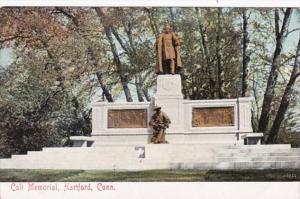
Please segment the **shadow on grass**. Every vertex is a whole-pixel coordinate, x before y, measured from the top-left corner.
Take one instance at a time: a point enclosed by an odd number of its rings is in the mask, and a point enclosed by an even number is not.
[[[39,182],[70,181],[74,182],[85,181],[91,182],[96,181],[101,181],[103,182],[108,181],[112,182],[116,181],[127,182],[153,182],[157,181],[174,182],[190,182],[209,181],[213,182],[234,181],[300,181],[300,169],[282,170],[226,170],[228,171],[214,170],[203,171],[195,170],[166,170],[130,171],[116,171],[118,172],[110,171],[88,170],[87,171],[81,170],[20,170],[4,169],[0,171],[0,182],[11,182],[15,181],[22,182]]]

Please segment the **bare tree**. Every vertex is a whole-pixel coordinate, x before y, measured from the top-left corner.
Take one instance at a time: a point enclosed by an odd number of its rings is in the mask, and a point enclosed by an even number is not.
[[[144,9],[147,14],[148,17],[150,21],[150,25],[153,32],[156,38],[159,36],[159,29],[157,23],[155,22],[153,10],[155,9],[153,8],[146,8]]]
[[[200,11],[199,8],[195,8],[195,10],[197,14],[197,18],[199,29],[200,34],[201,36],[201,40],[203,48],[204,55],[206,62],[206,68],[208,73],[209,79],[209,84],[210,96],[211,98],[215,98],[214,92],[215,90],[215,86],[216,82],[213,75],[213,71],[211,65],[211,61],[209,55],[208,43],[206,34],[204,30],[203,25],[201,21],[200,15]]]
[[[274,95],[274,91],[278,75],[278,67],[280,63],[280,57],[285,34],[287,30],[289,20],[292,12],[292,8],[287,8],[285,12],[284,11],[284,16],[281,29],[279,29],[280,18],[279,15],[279,9],[275,7],[275,27],[276,45],[274,53],[271,67],[271,71],[270,71],[265,92],[264,97],[261,114],[260,117],[258,130],[265,133],[269,122],[270,116],[271,105]]]
[[[250,14],[247,18],[247,9],[243,9],[242,11],[243,21],[243,39],[242,43],[243,47],[243,54],[242,73],[242,91],[241,96],[245,98],[248,86],[247,82],[248,70],[248,65],[250,61],[250,56],[248,50],[248,45],[250,41],[249,39],[248,26],[248,21]]]
[[[102,9],[104,8],[95,8],[97,13],[97,14],[102,21],[103,22],[104,30],[106,36],[109,42],[111,49],[111,51],[113,55],[113,59],[115,64],[117,68],[117,72],[118,72],[120,78],[121,84],[123,88],[127,102],[131,102],[133,101],[130,90],[128,86],[128,80],[124,73],[125,73],[125,71],[122,65],[119,55],[118,50],[116,46],[115,42],[113,38],[112,30],[113,28],[111,24],[105,22],[104,19],[107,17],[105,11]]]
[[[216,93],[218,98],[223,98],[222,87],[223,83],[222,76],[222,60],[221,49],[220,45],[221,35],[220,35],[222,30],[221,23],[222,8],[218,8],[217,17],[217,25],[216,42],[216,48],[217,66],[217,86]]]
[[[299,62],[300,52],[300,36],[299,38],[298,45],[297,47],[294,64],[293,65],[293,69],[291,73],[289,81],[285,89],[284,93],[282,97],[281,102],[274,121],[269,135],[267,139],[267,143],[272,143],[276,142],[277,136],[278,133],[286,112],[291,101],[292,91],[297,78],[300,76],[300,66]]]
[[[55,10],[61,13],[66,17],[71,20],[75,28],[75,31],[79,33],[83,39],[87,41],[86,43],[89,43],[88,39],[86,38],[86,34],[82,34],[80,27],[80,25],[77,18],[73,15],[64,9],[59,7],[56,7]],[[100,72],[98,71],[95,73],[99,84],[102,90],[103,94],[109,103],[110,102],[114,102],[113,98],[107,86],[104,82],[103,78],[103,74]],[[91,61],[93,66],[96,68],[98,68],[98,62],[96,58],[96,56],[93,50],[89,45],[88,48],[88,54],[91,56],[89,57]]]

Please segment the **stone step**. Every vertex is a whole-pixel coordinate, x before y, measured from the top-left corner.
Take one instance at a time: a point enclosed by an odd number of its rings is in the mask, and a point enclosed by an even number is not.
[[[93,148],[104,147],[119,147],[130,146],[134,147],[136,146],[155,147],[162,147],[189,148],[208,148],[213,149],[211,148],[228,149],[290,149],[292,145],[288,144],[260,145],[237,145],[231,144],[233,145],[223,144],[219,144],[221,143],[215,144],[211,143],[211,144],[196,143],[192,143],[188,144],[184,143],[180,144],[181,143],[171,144],[173,143],[167,144],[159,144],[161,145],[142,143],[129,143],[125,144],[121,143],[120,144],[112,143],[97,143],[97,145],[93,145],[92,149]]]
[[[36,169],[88,169],[93,167],[94,168],[102,169],[104,168],[109,169],[113,169],[117,167],[120,168],[124,168],[129,165],[133,166],[139,162],[139,159],[135,158],[127,159],[125,161],[121,159],[118,160],[113,158],[109,159],[105,159],[105,162],[100,159],[97,160],[89,158],[83,157],[76,158],[72,157],[74,158],[64,159],[59,158],[55,159],[52,159],[30,158],[24,161],[20,161],[19,159],[1,160],[1,169],[5,168],[20,169],[24,168],[25,169],[31,169],[29,168]],[[71,162],[72,164],[69,163]]]
[[[219,150],[220,152],[229,153],[240,153],[257,152],[299,152],[300,154],[300,149],[291,149],[293,148],[287,149],[254,149],[248,148],[250,149],[227,149]]]
[[[30,157],[27,155],[29,154],[21,154],[19,155],[12,155],[10,159],[22,159]]]
[[[222,149],[224,150],[219,150],[220,152],[227,153],[250,153],[255,152],[253,153],[266,152],[290,152],[290,149]]]
[[[240,153],[242,152],[234,152],[210,151],[206,151],[198,152],[194,153],[189,151],[185,152],[177,152],[172,151],[170,155],[175,158],[176,157],[180,156],[183,157],[204,157],[208,156],[219,157],[253,157],[272,156],[300,156],[300,152],[288,151],[270,151],[248,152]],[[146,153],[147,155],[147,150]]]
[[[45,152],[51,151],[52,152],[59,152],[64,151],[73,152],[90,151],[90,152],[97,151],[110,150],[108,151],[117,150],[123,150],[134,149],[134,146],[129,146],[129,145],[127,146],[114,146],[96,147],[56,147],[50,148],[52,147],[47,148],[43,148],[42,151]]]
[[[13,155],[11,159],[21,159],[23,160],[29,158],[34,158],[43,157],[47,156],[49,158],[54,157],[52,158],[57,158],[61,156],[65,157],[72,156],[78,156],[79,152],[82,156],[86,156],[90,157],[95,158],[111,159],[111,157],[116,158],[120,158],[125,159],[132,157],[137,157],[137,152],[131,147],[126,149],[117,147],[111,148],[99,148],[95,149],[91,148],[46,148],[42,151],[29,151],[27,155]],[[209,159],[214,158],[216,152],[212,150],[213,151],[207,151],[199,153],[193,153],[193,150],[189,151],[181,151],[173,150],[166,152],[162,153],[155,151],[148,150],[146,147],[146,157],[151,158],[160,158],[164,156],[166,158],[175,159],[178,157],[187,159],[191,158],[196,160]],[[256,158],[265,157],[272,156],[270,157],[277,156],[300,156],[300,153],[294,152],[278,152],[274,153],[256,152],[250,152],[244,153],[236,152],[224,153],[224,152],[216,155],[217,158],[243,158],[248,157]]]
[[[94,148],[96,149],[88,148],[78,148],[52,149],[44,149],[42,153],[28,153],[31,155],[41,155],[53,156],[51,155],[58,156],[79,156],[77,155],[93,157],[97,159],[98,158],[105,157],[103,158],[112,157],[121,157],[119,158],[130,156],[136,156],[137,152],[134,148],[130,147],[114,147],[110,148]]]
[[[249,148],[242,149],[224,148],[217,148],[198,147],[190,146],[178,147],[168,146],[164,145],[165,147],[154,145],[150,146],[145,146],[146,151],[153,150],[167,150],[171,152],[181,153],[185,153],[186,154],[192,152],[205,150],[206,151],[212,152],[233,153],[240,153],[261,152],[289,152],[295,150],[295,152],[300,152],[300,149],[285,149],[283,148],[275,149]],[[122,151],[126,150],[131,151],[132,149],[133,151],[136,146],[132,145],[128,145],[124,146],[109,146],[93,147],[79,148],[75,147],[55,148],[43,148],[43,152],[64,152],[66,151],[70,153],[75,152],[89,151],[91,152],[95,151],[104,152],[109,152],[113,153],[113,151]],[[32,152],[27,152],[30,153]]]
[[[27,155],[13,155],[11,159],[0,159],[0,168],[51,169],[92,169],[111,170],[115,169],[120,170],[135,170],[158,169],[168,169],[178,167],[193,169],[250,169],[273,168],[297,168],[300,164],[300,148],[290,148],[290,145],[252,145],[242,146],[205,144],[201,145],[195,144],[167,144],[161,145],[147,144],[143,145],[127,144],[118,145],[112,144],[106,144],[98,147],[63,147],[45,148],[41,151],[29,151]],[[138,155],[143,153],[143,149],[136,150],[138,145],[145,147],[145,159],[138,158]]]
[[[289,144],[272,144],[268,145],[240,145],[230,146],[226,146],[223,148],[230,149],[290,149],[291,147],[291,145]]]
[[[216,154],[216,157],[251,157],[249,156],[254,157],[271,156],[300,156],[300,153],[298,152],[249,152],[247,153],[220,153]]]
[[[171,159],[171,161],[180,162],[217,162],[221,163],[222,162],[243,162],[247,161],[251,162],[260,161],[280,161],[278,162],[285,161],[300,161],[298,157],[296,158],[294,157],[290,158],[286,157],[288,158],[283,157],[281,158],[276,157],[272,158],[268,157],[259,157],[257,158],[223,158],[221,159],[217,158],[213,159],[215,158],[200,159],[202,158],[193,159],[191,158]]]
[[[201,161],[207,161],[217,159],[222,159],[223,157],[223,160],[231,158],[238,159],[243,159],[248,158],[246,159],[253,158],[266,158],[271,157],[269,158],[273,159],[277,157],[288,157],[286,158],[293,157],[300,157],[300,153],[254,153],[240,154],[242,153],[236,154],[215,154],[211,153],[213,154],[198,154],[192,155],[194,154],[176,155],[172,154],[170,159],[173,160],[173,159],[177,160],[177,159]]]
[[[42,155],[41,156],[37,156],[19,157],[6,160],[4,161],[9,162],[13,164],[28,164],[45,162],[48,164],[53,164],[51,163],[57,164],[54,162],[64,162],[71,163],[69,162],[75,163],[94,162],[115,162],[119,164],[120,163],[125,162],[129,163],[133,161],[140,159],[136,156],[128,156],[124,158],[119,157],[117,158],[113,156],[109,156],[105,157],[101,156],[97,157],[93,156],[82,155],[65,157],[66,156],[55,156],[47,157],[45,160]]]
[[[230,158],[226,157],[216,158],[217,161],[224,162],[236,162],[253,161],[300,161],[300,156],[264,156],[262,157],[234,157]]]
[[[85,160],[84,162],[78,161],[74,161],[70,165],[68,161],[59,161],[59,160],[55,163],[47,161],[43,161],[20,164],[20,162],[16,162],[12,161],[7,163],[1,163],[2,168],[28,169],[90,169],[113,170],[136,170],[153,169],[165,169],[169,168],[174,169],[178,168],[183,169],[198,169],[202,170],[209,169],[265,169],[300,168],[300,161],[267,161],[251,162],[247,161],[243,162],[195,162],[180,162],[176,164],[172,163],[170,164],[166,162],[157,162],[142,160],[140,162],[136,160],[132,160],[129,164],[125,162],[118,162],[106,161],[104,162],[92,160],[89,161]]]
[[[219,163],[213,162],[201,162],[197,163],[189,162],[174,162],[170,164],[171,169],[192,169],[203,170],[214,169],[218,170],[245,169],[288,169],[286,168],[292,169],[299,168],[300,166],[300,161],[267,161],[255,162],[251,162],[245,161],[247,162],[223,162]]]

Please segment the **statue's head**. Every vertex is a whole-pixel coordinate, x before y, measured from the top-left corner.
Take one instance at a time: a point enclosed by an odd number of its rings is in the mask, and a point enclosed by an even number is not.
[[[172,30],[171,26],[169,25],[171,24],[166,24],[164,28],[164,32],[166,33],[170,33]]]
[[[161,107],[157,105],[155,106],[154,107],[154,111],[158,113],[161,111]]]

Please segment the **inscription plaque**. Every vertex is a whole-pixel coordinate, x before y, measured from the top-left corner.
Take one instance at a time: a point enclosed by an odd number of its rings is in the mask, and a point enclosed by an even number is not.
[[[113,110],[108,110],[108,128],[147,128],[147,109],[125,109],[119,110],[115,109]]]
[[[209,127],[228,126],[234,126],[234,107],[194,107],[192,111],[192,127]]]

